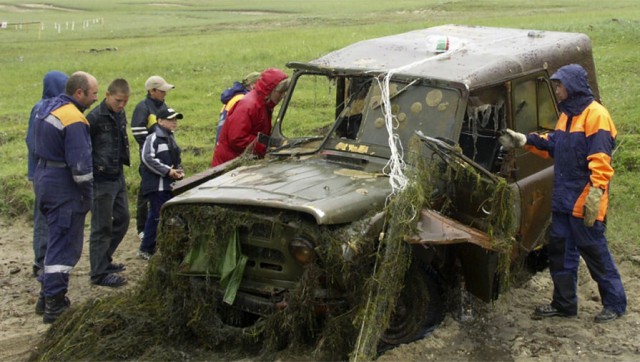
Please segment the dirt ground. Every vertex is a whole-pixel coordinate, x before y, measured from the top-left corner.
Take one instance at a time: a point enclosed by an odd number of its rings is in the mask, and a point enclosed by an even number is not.
[[[593,324],[593,317],[601,308],[596,285],[589,277],[585,266],[581,265],[579,281],[580,304],[578,318],[556,318],[540,321],[531,320],[530,315],[535,305],[547,303],[552,292],[552,285],[547,271],[539,273],[521,287],[513,288],[492,305],[481,305],[460,312],[457,318],[448,315],[442,325],[426,338],[388,351],[380,357],[379,361],[422,361],[426,360],[453,361],[580,361],[638,361],[640,356],[640,251],[636,250],[632,255],[614,255],[623,278],[629,302],[627,314],[623,318],[608,324]],[[33,312],[40,284],[31,275],[32,248],[31,226],[28,222],[0,220],[0,247],[2,251],[0,258],[0,361],[25,361],[49,326],[42,324],[42,318]],[[125,287],[118,289],[93,286],[89,281],[88,246],[86,242],[81,260],[71,276],[69,296],[73,304],[119,292],[123,289],[134,288],[145,272],[146,262],[135,257],[139,241],[131,227],[115,256],[115,261],[127,264],[127,270],[122,273],[130,282]]]

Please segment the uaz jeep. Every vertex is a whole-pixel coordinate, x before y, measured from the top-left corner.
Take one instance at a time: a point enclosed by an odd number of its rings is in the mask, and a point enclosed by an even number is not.
[[[234,160],[175,185],[175,197],[163,206],[159,231],[161,257],[172,273],[210,289],[227,324],[247,325],[285,310],[307,310],[315,316],[341,316],[372,297],[369,278],[382,268],[380,255],[390,246],[384,242],[394,225],[403,223],[402,247],[409,249],[398,280],[387,280],[389,289],[396,287],[389,319],[380,318],[381,341],[393,345],[414,340],[441,321],[447,305],[446,291],[458,287],[487,302],[499,294],[511,267],[531,255],[541,255],[550,218],[552,161],[539,158],[523,149],[504,151],[497,139],[506,127],[522,132],[552,130],[559,115],[549,76],[564,64],[579,63],[589,72],[591,88],[599,98],[589,37],[577,33],[448,25],[358,42],[309,62],[292,62],[286,65],[293,70],[291,86],[279,110],[269,143],[270,151],[263,160]],[[408,199],[414,215],[403,219],[387,209],[395,195],[414,185],[424,185],[421,196]]]

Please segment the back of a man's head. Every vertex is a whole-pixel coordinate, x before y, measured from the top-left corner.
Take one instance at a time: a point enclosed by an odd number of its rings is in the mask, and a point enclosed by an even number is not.
[[[73,96],[78,89],[82,89],[85,94],[89,91],[89,74],[85,72],[81,71],[77,71],[72,74],[68,79],[65,86],[65,93],[70,96]]]

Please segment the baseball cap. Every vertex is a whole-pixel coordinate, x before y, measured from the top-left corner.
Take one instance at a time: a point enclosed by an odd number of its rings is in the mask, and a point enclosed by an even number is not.
[[[243,78],[242,83],[245,87],[255,83],[260,78],[261,74],[262,73],[256,72],[252,72],[248,74]]]
[[[183,115],[182,114],[177,112],[173,109],[171,108],[167,108],[169,109],[159,111],[156,116],[157,119],[183,119]]]
[[[149,77],[145,83],[145,86],[146,90],[157,89],[164,91],[167,91],[175,88],[175,86],[166,82],[162,77],[155,75],[150,77]]]

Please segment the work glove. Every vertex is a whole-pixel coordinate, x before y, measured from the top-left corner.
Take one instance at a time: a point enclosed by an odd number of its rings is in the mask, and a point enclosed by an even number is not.
[[[519,133],[507,128],[504,132],[498,139],[501,145],[507,150],[509,150],[522,147],[526,144],[527,140],[525,134]]]
[[[592,227],[595,222],[599,212],[601,198],[604,192],[605,191],[597,187],[591,186],[585,202],[583,210],[584,220],[584,225],[588,227]]]

